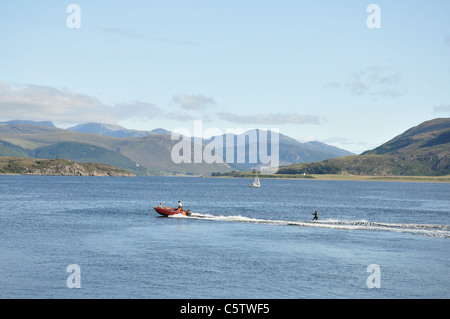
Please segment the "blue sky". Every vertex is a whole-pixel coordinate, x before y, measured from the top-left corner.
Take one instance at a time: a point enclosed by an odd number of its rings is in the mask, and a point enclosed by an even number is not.
[[[170,130],[183,127],[193,131],[194,120],[203,120],[203,129],[214,127],[224,131],[228,128],[278,128],[281,133],[302,140],[314,139],[358,153],[377,146],[409,128],[427,120],[450,116],[450,2],[446,0],[424,1],[365,1],[358,0],[318,1],[188,1],[76,1],[18,1],[0,2],[0,121],[16,119],[37,120],[51,120],[60,128],[88,122],[117,123],[131,129],[149,130],[160,127]],[[68,28],[66,7],[73,2],[81,8],[81,28]],[[372,2],[381,8],[381,28],[368,29],[366,21],[370,14],[365,10]]]

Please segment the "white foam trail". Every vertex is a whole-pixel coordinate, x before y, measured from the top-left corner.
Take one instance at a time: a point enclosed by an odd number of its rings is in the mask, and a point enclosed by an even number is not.
[[[271,220],[247,217],[239,215],[229,216],[217,216],[209,214],[193,213],[189,217],[179,214],[171,217],[184,218],[191,218],[216,221],[222,221],[248,223],[287,226],[287,225],[294,226],[312,227],[349,230],[363,230],[384,231],[408,233],[419,235],[446,238],[450,238],[450,225],[422,224],[406,224],[394,223],[370,222],[365,220],[353,221],[334,220],[334,219],[314,221],[299,221],[277,220]]]

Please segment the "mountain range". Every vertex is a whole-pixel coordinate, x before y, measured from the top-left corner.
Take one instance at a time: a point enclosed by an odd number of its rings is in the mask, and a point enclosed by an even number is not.
[[[128,170],[137,175],[170,175],[177,174],[208,175],[214,172],[225,172],[233,170],[247,170],[257,167],[262,163],[251,163],[248,157],[248,150],[255,146],[259,153],[259,138],[261,131],[257,131],[258,138],[254,140],[247,138],[245,145],[247,153],[247,157],[244,163],[197,163],[174,163],[171,157],[171,150],[178,141],[171,140],[171,132],[161,128],[148,131],[129,130],[121,126],[112,124],[88,123],[79,125],[66,129],[57,128],[50,121],[38,122],[16,120],[0,123],[0,156],[26,157],[48,159],[54,159],[63,158],[79,162],[94,162],[112,165],[119,168]],[[353,154],[344,150],[319,142],[302,143],[283,134],[279,134],[279,158],[282,165],[303,162],[313,162]],[[211,140],[205,139],[197,142],[204,148]],[[232,151],[224,145],[223,154]],[[224,135],[216,137],[225,139]],[[234,135],[235,140],[239,137]]]
[[[119,125],[113,124],[89,123],[74,126],[66,129],[75,132],[85,133],[92,134],[98,134],[110,136],[123,138],[124,137],[133,137],[142,138],[148,136],[148,135],[161,134],[171,135],[171,132],[160,128],[149,131],[135,130],[127,129]]]
[[[403,133],[397,136],[376,148],[365,152],[360,155],[348,156],[330,159],[314,163],[304,163],[288,165],[280,168],[277,173],[284,174],[341,174],[387,176],[391,175],[410,176],[437,176],[450,175],[450,118],[437,118],[420,124],[407,130]]]

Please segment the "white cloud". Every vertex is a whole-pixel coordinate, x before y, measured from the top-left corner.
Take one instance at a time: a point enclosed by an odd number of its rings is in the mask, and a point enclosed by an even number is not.
[[[49,86],[35,85],[9,85],[0,81],[0,117],[5,120],[14,119],[47,120],[63,123],[79,123],[90,122],[113,123],[136,116],[147,117],[147,118],[158,117],[161,113],[161,109],[154,105],[138,101],[127,103],[112,105],[105,105],[95,97],[65,88],[57,88]]]
[[[450,113],[450,104],[445,104],[447,105],[442,104],[440,105],[438,105],[434,107],[434,112]]]
[[[350,151],[356,154],[360,154],[365,151],[372,149],[378,145],[369,144],[369,143],[362,141],[356,141],[352,139],[345,137],[334,136],[323,140],[321,141],[324,143]]]
[[[349,88],[352,95],[363,95],[368,91],[369,87],[359,79],[355,79],[345,83],[346,87],[348,87]]]
[[[158,118],[164,115],[164,113],[162,109],[155,105],[150,103],[139,101],[132,101],[134,102],[117,104],[114,106],[119,110],[118,113],[121,119],[125,118],[133,116],[148,118]],[[132,115],[130,116],[130,112]]]
[[[335,137],[337,136],[333,137],[323,140],[324,143],[334,144],[338,144],[347,145],[356,144],[352,140],[346,137]]]
[[[401,73],[393,69],[374,65],[376,66],[370,66],[363,70],[355,72],[349,76],[346,80],[341,82],[335,81],[325,84],[324,88],[331,90],[344,90],[355,96],[367,96],[374,99],[385,98],[396,98],[404,94],[404,91],[401,87]]]
[[[187,121],[193,121],[197,118],[195,118],[185,112],[179,111],[172,111],[174,112],[170,112],[166,115],[170,118],[174,120],[186,122]]]
[[[310,142],[314,141],[318,141],[318,140],[315,136],[309,135],[308,136],[304,136],[296,139],[302,143]]]
[[[216,115],[221,119],[226,121],[238,123],[261,124],[285,124],[289,123],[298,124],[320,124],[320,117],[312,115],[302,115],[294,113],[289,113],[265,114],[259,113],[261,114],[241,115],[221,112]]]
[[[340,90],[341,88],[341,83],[337,81],[332,81],[334,82],[330,82],[324,85],[324,88],[331,90]]]
[[[217,103],[212,98],[208,97],[206,97],[200,94],[196,95],[191,95],[182,93],[174,96],[173,99],[174,102],[181,105],[184,108],[190,110],[199,110],[204,109]]]

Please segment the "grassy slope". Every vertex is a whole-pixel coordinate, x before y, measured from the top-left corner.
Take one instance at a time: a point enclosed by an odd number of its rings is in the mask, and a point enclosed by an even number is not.
[[[294,173],[295,174],[300,174],[304,172],[307,174],[341,174],[362,175],[385,176],[391,175],[408,176],[441,176],[450,175],[450,155],[448,151],[431,151],[425,149],[421,151],[409,152],[401,152],[394,154],[389,154],[377,155],[371,154],[350,156],[328,160],[321,162],[327,170],[322,171],[317,169],[318,163],[305,163],[286,166],[280,168],[279,173],[284,174]]]
[[[78,133],[56,128],[31,126],[32,125],[0,125],[0,140],[15,144],[27,149],[34,149],[39,147],[48,146],[62,142],[70,142],[83,143],[101,147],[111,151],[119,153],[147,168],[154,174],[161,174],[169,171],[173,172],[199,174],[207,174],[213,172],[222,172],[230,170],[229,166],[225,164],[175,164],[172,160],[170,155],[172,147],[178,141],[171,141],[171,136],[165,135],[151,135],[145,138],[119,138],[101,135],[93,134]]]
[[[107,164],[133,172],[134,174],[143,175],[146,173],[145,169],[138,166],[134,162],[124,155],[106,149],[98,146],[81,143],[69,142],[63,142],[37,148],[31,152],[33,157],[43,159],[53,159],[62,158],[84,163],[102,163]]]
[[[3,141],[0,140],[0,156],[21,157],[30,157],[29,153],[26,150],[19,146]]]
[[[427,121],[409,129],[403,133],[397,136],[380,146],[372,150],[363,153],[363,155],[368,154],[391,154],[396,152],[415,151],[425,147],[437,146],[438,145],[443,145],[450,142],[449,136],[450,130],[450,118],[439,118],[433,120]]]
[[[327,174],[340,174],[386,176],[392,175],[407,176],[444,176],[450,174],[450,119],[437,119],[425,122],[408,130],[377,148],[359,155],[330,159],[322,162],[307,164],[298,164],[281,167],[278,173],[286,173],[295,174],[304,172],[308,174],[320,173]]]

